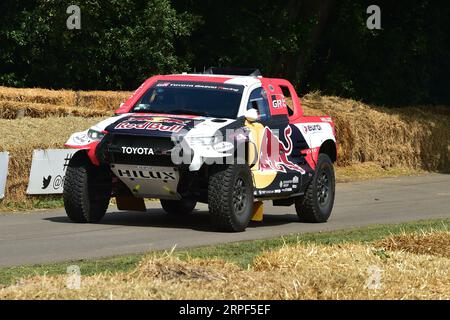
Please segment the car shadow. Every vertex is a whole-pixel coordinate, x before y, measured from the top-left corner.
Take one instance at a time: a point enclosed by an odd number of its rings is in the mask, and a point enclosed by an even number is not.
[[[147,209],[147,212],[123,211],[118,211],[108,212],[101,221],[96,223],[98,225],[122,226],[133,227],[158,227],[163,228],[190,229],[198,231],[211,232],[215,231],[211,225],[209,212],[202,210],[195,210],[191,215],[183,216],[175,216],[166,214],[162,209]],[[248,228],[254,228],[274,226],[298,222],[298,217],[294,214],[264,214],[264,218],[262,222],[250,221]],[[74,223],[66,216],[58,216],[56,217],[47,217],[42,219],[57,223]]]

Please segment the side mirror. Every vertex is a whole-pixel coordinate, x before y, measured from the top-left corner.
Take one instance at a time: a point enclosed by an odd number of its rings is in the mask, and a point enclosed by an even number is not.
[[[259,119],[259,115],[257,110],[253,108],[246,110],[244,114],[245,119],[250,122],[254,122],[258,120]]]

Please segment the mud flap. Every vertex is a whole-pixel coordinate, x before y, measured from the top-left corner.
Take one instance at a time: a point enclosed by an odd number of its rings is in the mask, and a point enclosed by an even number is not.
[[[263,203],[262,201],[258,201],[253,204],[253,214],[251,220],[251,221],[255,221],[260,222],[263,220],[263,212],[264,210]]]
[[[139,211],[146,212],[146,208],[145,203],[143,198],[138,198],[131,196],[120,196],[116,197],[117,206],[119,210],[135,211]]]

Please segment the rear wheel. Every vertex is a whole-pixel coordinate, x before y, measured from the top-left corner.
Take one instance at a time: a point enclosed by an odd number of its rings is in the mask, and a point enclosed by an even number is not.
[[[195,207],[197,202],[196,201],[192,199],[172,200],[166,200],[160,199],[160,202],[165,212],[172,215],[187,215],[192,213]]]
[[[296,198],[295,203],[296,211],[300,221],[316,223],[326,222],[331,214],[334,202],[335,192],[335,178],[333,165],[331,160],[327,154],[320,154],[318,160],[316,168],[316,172],[314,177],[307,189],[304,196]]]
[[[253,183],[250,170],[247,165],[230,165],[218,167],[210,176],[208,187],[208,202],[213,226],[220,231],[226,231],[239,232],[245,230],[251,218],[253,210]]]
[[[105,214],[109,204],[112,190],[112,178],[108,167],[96,166],[92,165],[86,154],[82,153],[78,153],[73,156],[68,165],[64,181],[63,197],[65,210],[69,219],[75,222],[97,222],[101,220]]]

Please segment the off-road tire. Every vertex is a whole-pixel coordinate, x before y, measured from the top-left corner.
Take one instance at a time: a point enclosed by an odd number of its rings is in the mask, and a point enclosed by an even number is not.
[[[321,223],[326,222],[331,214],[334,202],[335,192],[335,178],[333,164],[331,160],[327,154],[321,153],[319,156],[314,177],[306,190],[304,195],[295,199],[295,208],[300,221],[315,223]],[[326,198],[322,191],[326,189]]]
[[[250,170],[248,165],[225,165],[215,167],[210,174],[208,186],[208,202],[213,228],[219,231],[240,232],[245,230],[252,216],[253,210],[253,182]]]
[[[68,165],[64,181],[63,197],[65,210],[67,215],[72,222],[87,223],[92,223],[100,221],[106,213],[110,200],[112,189],[112,181],[111,174],[108,167],[98,166],[94,166],[86,155],[82,154],[75,154]]]
[[[192,213],[197,203],[196,201],[192,199],[172,200],[166,200],[160,199],[160,201],[161,205],[165,212],[171,215],[188,215]]]

